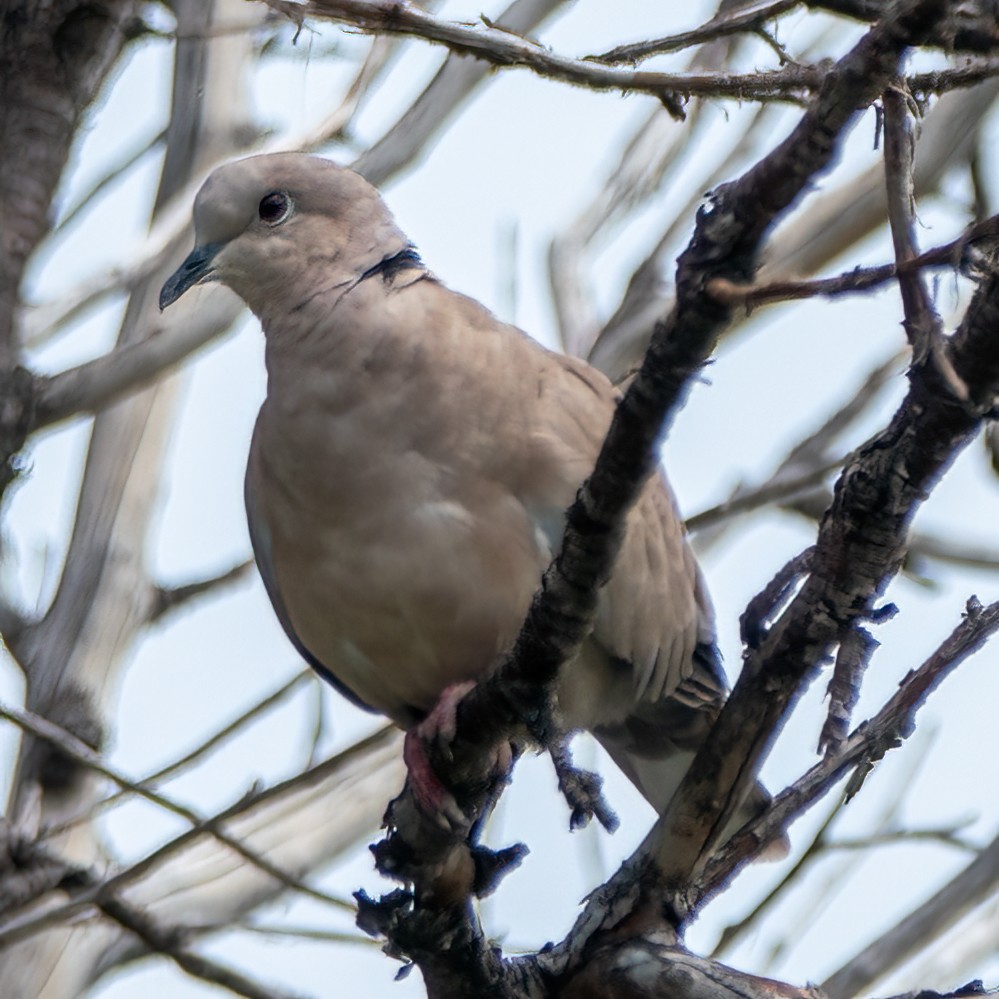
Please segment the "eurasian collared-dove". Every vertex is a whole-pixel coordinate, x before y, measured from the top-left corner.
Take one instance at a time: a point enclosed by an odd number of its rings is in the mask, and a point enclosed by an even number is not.
[[[246,478],[246,503],[255,557],[277,615],[298,652],[351,699],[408,728],[425,716],[448,685],[484,674],[516,635],[541,575],[561,540],[564,511],[593,465],[618,397],[607,378],[584,362],[551,352],[474,301],[445,287],[428,271],[373,187],[356,174],[317,157],[277,153],[228,163],[211,174],[194,201],[196,247],[161,291],[163,309],[200,281],[219,280],[235,291],[260,319],[266,336],[267,394],[254,430]],[[648,483],[628,518],[626,536],[613,576],[601,593],[594,630],[579,657],[565,666],[557,693],[564,726],[590,730],[650,802],[662,812],[719,710],[727,691],[714,640],[712,609],[666,480],[660,475]]]

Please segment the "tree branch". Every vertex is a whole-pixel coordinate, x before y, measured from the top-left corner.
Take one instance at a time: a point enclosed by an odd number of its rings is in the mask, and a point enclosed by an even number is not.
[[[742,784],[754,771],[798,693],[835,642],[863,619],[878,616],[874,605],[903,562],[910,520],[940,476],[977,431],[999,384],[999,353],[991,333],[999,316],[999,276],[989,276],[978,289],[961,327],[949,343],[951,363],[969,389],[969,402],[957,399],[936,365],[929,363],[912,370],[910,391],[888,428],[862,449],[840,478],[832,506],[821,526],[811,574],[784,613],[757,648],[749,650],[741,676],[719,720],[691,768],[663,823],[674,831],[662,841],[670,843],[669,870],[679,883],[693,872],[717,817],[716,801],[724,800],[736,784]],[[697,899],[674,898],[681,911]],[[689,824],[681,831],[676,824],[682,814]]]
[[[753,73],[664,73],[630,70],[556,54],[540,44],[490,24],[472,26],[438,18],[418,8],[374,0],[308,0],[302,3],[279,0],[263,0],[268,6],[297,21],[309,16],[344,22],[370,32],[411,35],[445,46],[455,54],[475,56],[497,66],[528,68],[539,76],[593,89],[648,94],[664,102],[676,117],[683,116],[676,99],[678,95],[728,97],[738,100],[774,100],[799,102],[820,86],[826,71],[821,67],[789,66],[778,70]]]
[[[195,829],[207,833],[287,888],[322,901],[329,901],[329,896],[304,884],[251,849],[212,819],[203,818],[189,808],[178,803],[167,796],[129,778],[103,762],[95,751],[71,733],[28,711],[18,711],[0,704],[0,717],[12,722],[25,731],[57,748],[59,752],[77,764],[111,780],[121,788],[146,800],[184,819]]]
[[[925,950],[929,944],[962,919],[979,905],[993,897],[999,884],[999,838],[996,838],[978,857],[927,901],[905,917],[895,926],[865,948],[826,980],[822,986],[832,999],[848,999],[874,984],[909,958]]]
[[[138,781],[141,786],[152,787],[186,769],[237,733],[259,716],[272,708],[305,683],[318,682],[316,675],[311,669],[305,669],[281,686],[219,729],[189,752]],[[125,789],[120,789],[89,806],[78,814],[54,826],[45,829],[39,838],[43,840],[60,835],[79,823],[91,820],[96,815],[119,802],[130,792]]]
[[[985,608],[971,597],[962,621],[926,661],[902,680],[898,690],[874,717],[863,723],[790,787],[779,794],[766,814],[750,823],[705,864],[697,889],[702,901],[717,891],[743,861],[755,853],[756,843],[786,829],[791,821],[827,792],[850,770],[856,769],[845,792],[848,798],[857,792],[876,762],[914,732],[916,715],[928,696],[955,668],[980,649],[999,628],[999,601]]]
[[[774,20],[798,6],[803,0],[769,0],[748,5],[732,11],[723,10],[697,28],[658,39],[621,45],[600,55],[588,56],[589,60],[609,64],[629,62],[634,63],[654,55],[672,52],[734,34],[755,31],[767,21]]]
[[[230,828],[260,853],[278,857],[282,865],[303,875],[356,841],[357,837],[373,828],[390,788],[400,780],[398,732],[387,726],[361,742],[286,781],[249,796],[212,816],[205,826]],[[52,898],[21,916],[7,919],[0,927],[0,952],[92,910],[101,892],[117,895],[153,911],[155,916],[205,932],[225,926],[263,902],[271,900],[285,886],[233,854],[227,844],[221,849],[210,828],[200,827],[187,830],[103,881],[89,877],[63,904],[52,904]],[[105,966],[135,956],[133,949],[121,948],[105,958]],[[343,909],[345,903],[334,896],[313,892],[318,901]]]
[[[823,296],[831,298],[847,294],[864,293],[894,280],[916,274],[925,268],[938,267],[958,268],[973,267],[976,259],[968,252],[980,244],[985,249],[999,237],[999,216],[993,216],[970,226],[957,238],[906,259],[887,264],[857,268],[833,277],[808,280],[794,280],[790,279],[740,285],[717,280],[712,284],[712,291],[722,300],[734,306],[741,305],[749,309],[758,304]]]
[[[986,5],[974,3],[954,7],[933,29],[926,44],[939,46],[947,51],[973,51],[992,52],[999,43],[999,30],[992,10]],[[823,10],[869,23],[883,16],[889,8],[889,0],[804,0],[807,7],[817,10]]]
[[[160,924],[152,917],[109,893],[101,893],[97,904],[100,911],[137,937],[148,950],[166,956],[192,977],[220,986],[235,994],[251,999],[299,999],[299,993],[293,994],[267,987],[226,965],[189,950],[184,944],[192,932],[184,927],[167,926]]]
[[[374,185],[381,186],[414,158],[445,125],[490,73],[490,65],[484,61],[464,58],[451,52],[426,88],[381,137],[358,156],[351,166]],[[495,28],[520,35],[534,30],[546,20],[566,7],[568,0],[515,0],[492,22]]]
[[[164,616],[182,607],[190,601],[199,598],[220,588],[226,587],[245,579],[253,570],[255,563],[252,558],[244,561],[219,574],[195,582],[173,587],[155,587],[153,604],[150,610],[149,622],[154,623]]]

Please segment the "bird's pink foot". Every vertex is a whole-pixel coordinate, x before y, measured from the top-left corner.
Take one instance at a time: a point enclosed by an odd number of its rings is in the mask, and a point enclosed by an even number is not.
[[[475,681],[463,681],[446,687],[434,707],[424,720],[405,734],[403,753],[411,788],[419,805],[428,815],[439,816],[443,824],[458,827],[465,823],[465,817],[453,796],[439,779],[433,767],[427,749],[427,744],[436,743],[447,754],[456,734],[456,710],[461,700],[475,685]]]

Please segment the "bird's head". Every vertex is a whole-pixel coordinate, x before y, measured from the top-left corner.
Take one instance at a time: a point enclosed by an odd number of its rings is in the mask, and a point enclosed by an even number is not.
[[[193,285],[216,280],[230,287],[259,315],[269,297],[298,285],[303,272],[319,273],[330,288],[350,283],[372,266],[409,246],[375,188],[354,172],[322,158],[298,153],[279,153],[251,157],[222,165],[209,176],[194,200],[195,247],[162,288],[159,301],[161,310],[176,302]]]

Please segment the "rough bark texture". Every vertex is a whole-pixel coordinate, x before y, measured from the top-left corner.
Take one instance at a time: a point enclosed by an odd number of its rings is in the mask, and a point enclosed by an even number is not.
[[[20,451],[31,422],[30,381],[15,371],[20,359],[17,325],[18,295],[28,258],[49,230],[53,196],[60,182],[82,113],[91,103],[123,48],[135,24],[138,0],[112,0],[99,4],[75,0],[41,3],[30,0],[11,0],[3,6],[0,39],[0,143],[0,165],[5,182],[0,193],[0,211],[5,222],[0,233],[0,386],[5,405],[0,413],[0,496],[16,472],[12,459]]]

